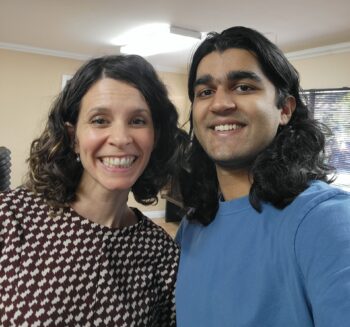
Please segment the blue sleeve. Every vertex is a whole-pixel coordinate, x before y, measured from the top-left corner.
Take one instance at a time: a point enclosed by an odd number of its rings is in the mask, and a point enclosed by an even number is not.
[[[175,242],[179,245],[177,246],[181,247],[182,240],[182,236],[185,224],[187,224],[187,219],[184,217],[181,222],[179,227],[175,236]]]
[[[316,327],[346,327],[350,326],[350,196],[347,194],[340,194],[318,205],[307,214],[299,227],[295,240],[295,252],[300,267],[301,275],[304,280],[306,287],[306,292],[310,302],[315,324]]]

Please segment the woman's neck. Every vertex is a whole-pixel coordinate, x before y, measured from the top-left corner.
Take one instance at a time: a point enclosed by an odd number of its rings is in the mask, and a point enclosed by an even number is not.
[[[129,190],[115,191],[102,190],[98,187],[93,187],[88,189],[82,185],[79,185],[77,192],[77,200],[71,204],[72,208],[79,214],[85,218],[98,224],[113,228],[119,228],[129,226],[137,223],[137,218],[133,211],[127,205]]]

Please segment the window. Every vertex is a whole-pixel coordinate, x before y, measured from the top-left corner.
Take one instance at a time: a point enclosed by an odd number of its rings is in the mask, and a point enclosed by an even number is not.
[[[337,170],[337,180],[333,183],[345,189],[350,190],[350,88],[342,88],[340,89],[323,89],[305,90],[304,93],[308,105],[315,118],[328,126],[331,130],[333,134],[327,141],[327,153],[330,157],[330,162]]]

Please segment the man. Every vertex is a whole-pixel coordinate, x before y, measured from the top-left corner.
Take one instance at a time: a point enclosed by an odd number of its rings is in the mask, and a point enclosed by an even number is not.
[[[176,237],[181,247],[181,257],[176,291],[177,323],[179,327],[290,327],[335,327],[350,326],[350,194],[330,186],[332,169],[327,164],[324,152],[325,140],[324,128],[310,117],[307,107],[302,101],[298,74],[279,49],[258,32],[244,27],[232,27],[219,34],[211,33],[195,52],[189,72],[189,96],[192,103],[191,121],[192,143],[189,153],[189,167],[180,180],[185,205],[191,208],[187,217],[182,223]]]

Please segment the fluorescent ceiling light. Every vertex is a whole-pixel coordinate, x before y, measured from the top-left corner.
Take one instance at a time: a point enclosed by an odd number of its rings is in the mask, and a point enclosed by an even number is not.
[[[138,54],[144,56],[150,56],[155,54],[173,52],[179,51],[192,48],[202,39],[202,33],[200,32],[173,26],[165,23],[155,23],[141,26],[131,30],[118,37],[112,41],[112,44],[121,46],[120,53],[131,54]]]

